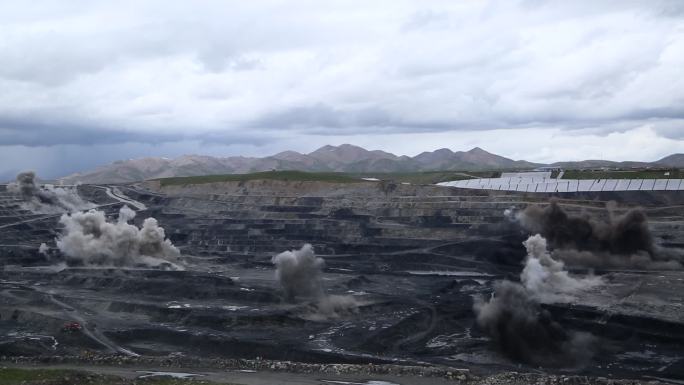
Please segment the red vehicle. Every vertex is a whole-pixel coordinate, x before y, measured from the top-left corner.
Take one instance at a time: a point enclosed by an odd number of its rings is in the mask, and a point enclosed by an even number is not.
[[[63,325],[62,332],[77,332],[81,331],[82,327],[80,323],[76,322],[70,322]]]

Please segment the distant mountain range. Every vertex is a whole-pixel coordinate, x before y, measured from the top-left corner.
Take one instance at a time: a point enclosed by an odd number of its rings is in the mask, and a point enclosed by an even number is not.
[[[567,168],[620,167],[684,167],[684,154],[674,154],[655,162],[615,162],[599,160],[589,160],[577,162],[561,162],[548,165],[529,162],[522,160],[514,160],[490,153],[478,147],[465,151],[452,151],[445,148],[430,152],[424,152],[414,157],[400,156],[379,150],[371,151],[349,144],[345,144],[338,146],[324,146],[308,154],[287,151],[263,158],[249,157],[217,157],[194,155],[188,155],[173,159],[154,157],[118,161],[88,172],[73,174],[59,179],[66,183],[121,183],[166,177],[245,173],[274,170],[297,170],[315,172],[327,171],[357,173],[372,172],[403,172],[456,170],[461,171],[496,170],[514,170],[531,169],[542,166],[555,166]]]

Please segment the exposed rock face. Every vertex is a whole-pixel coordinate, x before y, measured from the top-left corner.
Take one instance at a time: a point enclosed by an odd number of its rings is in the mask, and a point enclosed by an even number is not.
[[[309,365],[388,363],[409,367],[418,362],[472,368],[481,371],[527,371],[538,370],[501,354],[498,347],[476,324],[473,296],[489,297],[497,280],[519,278],[526,252],[522,243],[529,235],[502,213],[513,205],[521,209],[532,203],[547,205],[546,196],[404,185],[385,190],[379,183],[320,184],[316,182],[253,181],[211,185],[163,187],[146,184],[150,189],[120,187],[121,192],[149,208],[135,218],[138,227],[144,217],[153,216],[179,251],[187,271],[164,271],[134,268],[65,268],[56,265],[61,257],[54,247],[56,218],[32,217],[0,190],[3,217],[0,247],[7,289],[0,292],[0,312],[7,333],[17,332],[16,338],[0,347],[2,355],[74,355],[86,349],[99,352],[128,351],[146,356],[178,354],[223,360],[261,357],[268,360],[305,362]],[[679,349],[684,340],[684,278],[681,271],[617,271],[598,271],[607,285],[590,290],[572,302],[539,304],[566,331],[589,332],[600,338],[598,351],[586,366],[562,369],[580,374],[605,375],[607,364],[613,377],[677,377],[683,364]],[[285,250],[298,249],[308,242],[326,262],[319,274],[328,295],[352,296],[358,304],[356,311],[323,318],[316,300],[289,302],[276,279],[272,257]],[[669,194],[598,194],[591,196],[568,196],[558,204],[570,212],[604,213],[605,199],[619,200],[614,212],[623,214],[637,202],[642,203],[655,241],[663,247],[684,246],[682,196]],[[92,185],[78,189],[91,201],[110,205],[102,208],[111,218],[121,206]],[[90,334],[61,334],[65,323],[80,319]],[[528,376],[495,379],[544,381],[552,376]],[[39,253],[39,244],[46,243],[51,260]]]

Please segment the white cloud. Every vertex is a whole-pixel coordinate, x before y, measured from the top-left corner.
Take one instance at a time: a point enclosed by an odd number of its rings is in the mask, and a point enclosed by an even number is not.
[[[519,154],[530,160],[555,160],[596,155],[592,142],[621,143],[620,133],[640,132],[645,125],[652,127],[637,157],[667,155],[659,151],[682,151],[684,110],[684,6],[678,0],[638,1],[411,1],[407,0],[351,1],[202,1],[198,3],[158,1],[39,3],[4,2],[0,10],[0,145],[50,145],[89,143],[100,135],[113,143],[154,142],[157,134],[165,141],[183,141],[221,135],[275,148],[322,134],[321,143],[337,141],[363,143],[382,135],[404,139],[409,132],[427,143],[440,143],[442,138],[473,138],[468,141],[488,149],[488,138],[498,139],[507,131],[509,149],[500,151],[505,155],[551,134],[575,144],[576,153],[554,148],[547,155]]]

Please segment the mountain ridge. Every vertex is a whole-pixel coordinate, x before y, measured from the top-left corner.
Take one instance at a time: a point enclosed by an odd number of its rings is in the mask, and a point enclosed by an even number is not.
[[[529,169],[548,165],[519,160],[514,160],[488,152],[478,146],[466,151],[456,151],[446,148],[423,152],[413,157],[397,155],[379,150],[368,150],[348,143],[337,146],[327,145],[305,154],[294,151],[284,151],[264,158],[239,156],[223,157],[216,157],[204,155],[184,155],[173,159],[158,157],[149,157],[117,161],[110,164],[98,167],[91,171],[75,173],[58,179],[64,183],[124,183],[150,179],[179,176],[193,176],[215,174],[234,174],[276,170],[295,170],[315,172],[349,172],[353,173],[376,172],[460,171],[501,170]],[[590,160],[575,162],[557,162],[550,165],[555,167],[574,168],[601,167],[643,167],[647,166],[684,167],[684,154],[673,154],[654,162],[616,162],[601,160]]]

